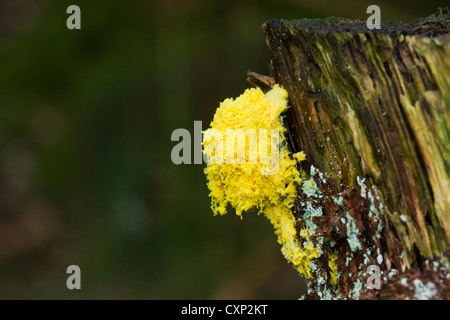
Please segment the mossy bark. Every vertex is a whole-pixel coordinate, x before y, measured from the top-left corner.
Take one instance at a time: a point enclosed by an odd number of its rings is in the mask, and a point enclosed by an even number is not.
[[[315,235],[324,255],[317,262],[317,272],[309,281],[309,298],[413,297],[412,293],[392,288],[393,282],[402,280],[400,275],[393,276],[393,270],[408,277],[413,271],[423,275],[431,260],[439,258],[444,270],[447,261],[444,254],[450,247],[450,51],[449,12],[442,8],[438,13],[416,22],[403,24],[384,23],[379,30],[369,30],[364,22],[335,18],[323,20],[270,20],[263,25],[272,59],[273,77],[288,91],[290,107],[286,118],[293,152],[304,151],[308,160],[301,165],[318,186],[316,195],[307,194],[299,187],[299,201],[294,209],[299,229],[315,224]],[[384,290],[372,291],[365,289],[366,270],[369,265],[379,265],[383,273]],[[448,276],[442,272],[439,277],[437,297],[450,297]],[[332,269],[329,262],[334,251],[338,253],[337,265],[338,285],[329,285]],[[311,214],[311,208],[320,208],[322,214]],[[310,173],[311,164],[316,169]]]

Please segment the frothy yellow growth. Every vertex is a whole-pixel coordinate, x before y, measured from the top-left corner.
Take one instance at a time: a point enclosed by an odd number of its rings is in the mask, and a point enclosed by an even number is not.
[[[286,259],[291,262],[300,273],[306,277],[310,277],[310,261],[319,256],[319,249],[314,247],[306,230],[301,230],[302,245],[298,240],[294,217],[291,211],[297,193],[296,184],[301,182],[300,174],[296,167],[296,163],[305,159],[305,155],[301,152],[289,156],[284,136],[286,129],[283,124],[281,115],[287,108],[287,93],[282,87],[275,85],[272,90],[264,94],[259,88],[247,89],[242,95],[235,99],[227,99],[222,102],[216,112],[210,128],[203,132],[204,136],[203,147],[207,156],[212,157],[216,154],[207,154],[208,147],[212,142],[213,130],[217,130],[223,133],[223,149],[218,149],[213,152],[222,152],[226,156],[226,129],[257,130],[266,129],[268,134],[274,129],[279,131],[279,148],[278,169],[275,174],[263,175],[260,170],[268,165],[261,163],[259,155],[256,163],[249,163],[248,151],[251,147],[246,144],[246,163],[227,164],[209,163],[205,170],[212,203],[211,207],[214,213],[222,215],[226,213],[228,204],[235,208],[237,215],[242,216],[242,212],[254,209],[264,213],[273,225],[279,242],[282,246],[281,250]],[[268,138],[268,148],[269,154],[273,151]],[[256,142],[260,148],[260,136]]]
[[[336,261],[338,257],[337,252],[334,252],[332,256],[330,256],[330,261],[329,259],[328,266],[329,266],[331,271],[330,276],[330,284],[332,285],[336,285],[337,281],[337,270]]]

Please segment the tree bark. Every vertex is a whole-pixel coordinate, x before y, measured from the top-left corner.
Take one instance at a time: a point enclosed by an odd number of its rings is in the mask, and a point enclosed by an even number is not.
[[[273,77],[288,91],[290,107],[286,117],[293,152],[304,151],[308,160],[300,164],[307,177],[314,180],[314,191],[307,190],[305,185],[298,187],[299,199],[293,211],[298,221],[298,231],[313,226],[313,236],[322,253],[313,267],[313,278],[307,279],[309,290],[305,298],[355,299],[450,298],[449,254],[450,242],[450,38],[449,27],[450,15],[445,8],[433,15],[415,22],[403,24],[384,23],[379,30],[368,30],[365,22],[336,18],[321,20],[270,20],[263,25],[272,59]],[[370,289],[371,274],[380,268],[381,276],[381,289]],[[333,274],[337,275],[337,284],[330,284]],[[333,254],[338,254],[333,265]]]

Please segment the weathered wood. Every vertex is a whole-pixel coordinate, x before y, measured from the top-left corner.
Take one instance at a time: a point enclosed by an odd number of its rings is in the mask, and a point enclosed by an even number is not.
[[[318,259],[315,273],[308,283],[310,289],[306,298],[414,297],[414,290],[407,292],[407,285],[399,294],[394,281],[412,284],[413,280],[425,274],[431,258],[443,270],[449,267],[444,254],[450,247],[450,38],[449,27],[450,15],[446,9],[441,9],[438,13],[413,23],[400,24],[383,23],[380,30],[368,30],[365,22],[334,18],[323,20],[270,20],[263,25],[271,55],[274,79],[288,91],[290,106],[287,117],[293,152],[304,151],[308,160],[301,165],[313,180],[315,190],[305,191],[306,185],[299,189],[299,200],[295,209],[299,230],[313,225],[318,245],[322,247],[322,257]],[[377,291],[364,290],[369,265],[379,265],[383,273],[384,290]],[[450,298],[448,273],[434,270],[435,274],[436,297]],[[336,263],[338,278],[338,285],[331,285],[329,280],[333,271],[332,253],[338,253]],[[406,279],[392,275],[397,271]]]

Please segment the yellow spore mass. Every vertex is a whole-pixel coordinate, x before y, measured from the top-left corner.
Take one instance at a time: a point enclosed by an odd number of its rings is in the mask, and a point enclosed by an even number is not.
[[[295,218],[291,211],[297,193],[296,184],[301,182],[300,172],[296,169],[296,163],[305,159],[305,154],[301,152],[294,154],[290,158],[284,135],[286,131],[281,115],[288,107],[287,98],[287,92],[278,84],[265,94],[258,88],[247,89],[242,95],[235,99],[227,99],[222,102],[216,112],[210,128],[203,132],[203,142],[204,152],[208,158],[216,157],[222,153],[225,160],[227,152],[227,129],[247,131],[253,129],[261,133],[251,142],[257,144],[259,151],[268,149],[268,154],[279,151],[277,159],[277,170],[272,174],[261,174],[261,170],[269,166],[260,154],[255,162],[249,161],[249,152],[252,148],[250,140],[246,137],[245,152],[245,163],[209,162],[205,170],[212,203],[211,207],[215,215],[222,215],[226,213],[228,204],[235,208],[237,214],[242,218],[242,212],[256,209],[264,214],[273,225],[284,256],[304,277],[310,277],[310,261],[319,256],[319,249],[314,247],[306,230],[301,230],[300,235],[300,243],[295,226]],[[273,129],[279,133],[278,145],[271,144],[274,140],[270,135]],[[237,148],[234,148],[235,161],[237,156]],[[218,132],[222,133],[221,137],[216,136]],[[215,143],[215,148],[210,147]]]
[[[337,252],[334,252],[330,257],[328,264],[331,271],[330,274],[330,284],[332,285],[336,285],[337,283],[337,279],[338,275],[337,274],[337,270],[336,261],[338,257]]]

